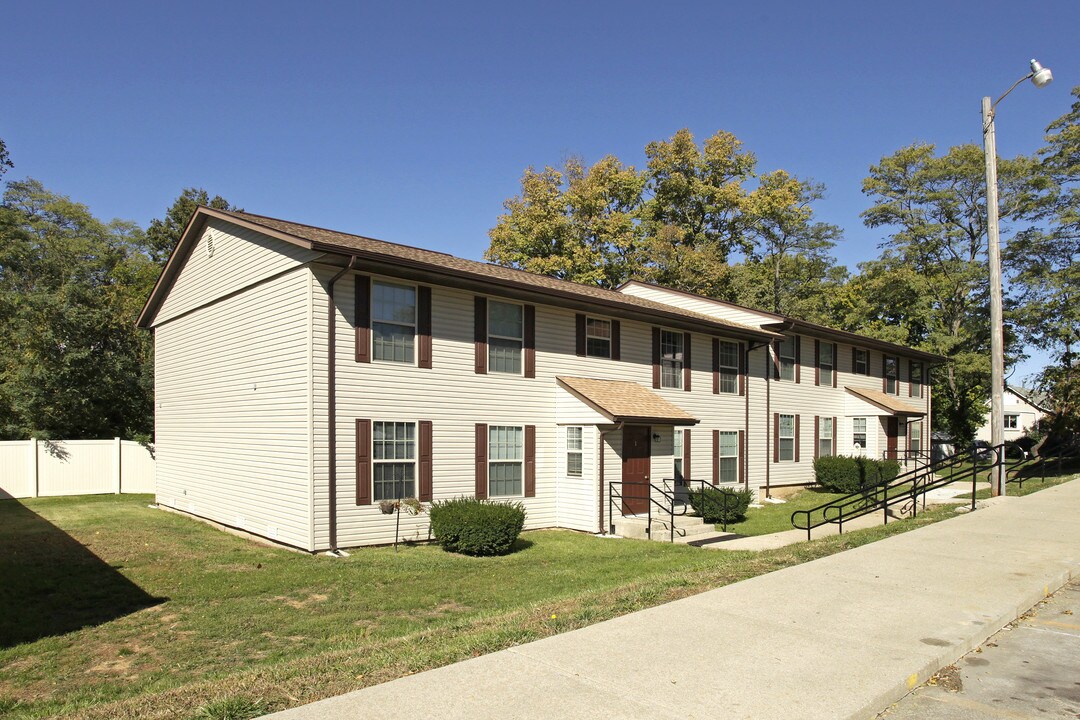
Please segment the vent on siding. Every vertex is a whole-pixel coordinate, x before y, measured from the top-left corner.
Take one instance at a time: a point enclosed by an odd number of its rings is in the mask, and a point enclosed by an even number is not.
[[[215,251],[215,236],[213,230],[208,230],[205,239],[206,253],[208,258],[212,258]]]
[[[277,539],[278,535],[278,530],[275,526],[267,525],[267,537],[273,539]]]

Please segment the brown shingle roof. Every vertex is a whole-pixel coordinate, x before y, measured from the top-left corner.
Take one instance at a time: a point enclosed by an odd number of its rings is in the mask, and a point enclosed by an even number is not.
[[[912,416],[917,417],[924,416],[926,413],[908,404],[901,401],[896,397],[882,392],[859,387],[844,386],[847,391],[898,416]]]
[[[693,425],[700,421],[675,405],[648,389],[634,382],[558,376],[557,382],[576,397],[613,422],[627,422],[649,424]]]
[[[259,226],[308,242],[313,249],[347,254],[472,278],[491,285],[510,285],[539,293],[640,313],[692,322],[697,330],[745,338],[763,340],[779,337],[776,333],[756,327],[716,318],[596,286],[582,284],[497,265],[459,258],[448,254],[242,212],[233,212],[199,208],[199,212]]]

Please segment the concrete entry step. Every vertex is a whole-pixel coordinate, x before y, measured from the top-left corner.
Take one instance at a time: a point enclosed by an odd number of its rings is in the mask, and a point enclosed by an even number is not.
[[[681,538],[685,539],[715,533],[714,525],[705,523],[700,517],[676,515],[674,519],[674,535],[677,540]],[[621,537],[644,539],[649,538],[650,534],[646,532],[649,525],[647,518],[639,517],[618,517],[614,519],[615,533]],[[670,515],[661,517],[653,517],[651,525],[651,538],[658,540],[669,541],[672,536]]]

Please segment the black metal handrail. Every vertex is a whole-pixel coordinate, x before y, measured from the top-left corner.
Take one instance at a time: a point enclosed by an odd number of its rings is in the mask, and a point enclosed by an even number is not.
[[[1050,456],[1037,455],[1033,458],[1025,457],[1006,465],[1006,483],[1011,484],[1015,483],[1022,488],[1024,482],[1036,476],[1034,472],[1030,472],[1037,468],[1042,481],[1045,482],[1047,466],[1052,462],[1056,462],[1059,475],[1064,463],[1079,458],[1080,453],[1072,452]],[[1010,478],[1009,472],[1014,473]]]
[[[810,509],[794,511],[791,516],[792,527],[806,531],[809,541],[812,529],[834,523],[842,534],[844,523],[880,510],[883,514],[883,523],[888,524],[888,511],[892,506],[902,503],[910,503],[912,514],[917,515],[919,495],[923,498],[924,508],[926,493],[931,490],[965,480],[968,475],[972,483],[971,498],[971,510],[975,509],[975,497],[977,477],[981,471],[978,460],[979,450],[974,449],[969,453],[959,453],[897,475],[893,478],[882,478],[877,482],[868,484],[858,491],[843,496]],[[995,447],[991,466],[996,466],[1002,462],[1004,455],[1004,445]],[[960,473],[950,472],[946,477],[938,477],[937,473],[958,470],[970,461],[972,467],[962,469]],[[814,513],[819,513],[820,517],[814,520]]]
[[[669,540],[674,543],[675,531],[675,517],[686,516],[689,503],[690,485],[699,483],[702,491],[706,488],[723,489],[705,480],[682,478],[666,478],[662,480],[670,489],[648,482],[649,497],[634,496],[634,500],[649,500],[646,504],[646,536],[651,539],[651,528],[653,520],[653,505],[668,517]],[[615,534],[614,502],[617,497],[620,502],[620,514],[622,502],[626,499],[621,488],[625,485],[645,486],[646,483],[631,483],[620,481],[608,482],[608,512],[610,533]],[[723,530],[727,531],[727,518],[731,507],[730,503],[737,502],[733,495],[722,492]],[[685,488],[686,498],[679,498],[680,487]],[[658,500],[653,493],[658,494],[667,501],[666,505]],[[681,511],[676,511],[676,505],[681,505]]]

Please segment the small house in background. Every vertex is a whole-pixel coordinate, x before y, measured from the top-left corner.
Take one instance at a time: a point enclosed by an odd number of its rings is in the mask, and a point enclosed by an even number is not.
[[[1003,394],[1004,438],[1005,442],[1014,442],[1025,436],[1029,430],[1035,427],[1040,419],[1050,412],[1047,399],[1036,391],[1016,386],[1008,385]],[[976,440],[991,441],[991,419],[988,413],[983,424],[976,433]]]
[[[814,481],[812,460],[822,453],[904,458],[927,454],[931,403],[928,372],[938,355],[638,281],[610,290],[254,214],[198,208],[185,230],[138,320],[155,338],[155,432],[158,504],[310,551],[393,542],[396,519],[380,513],[379,501],[408,497],[429,501],[465,495],[524,502],[528,528],[555,527],[602,533],[616,515],[643,514],[679,481],[749,488],[763,495]],[[427,517],[401,517],[403,538],[426,538]]]

